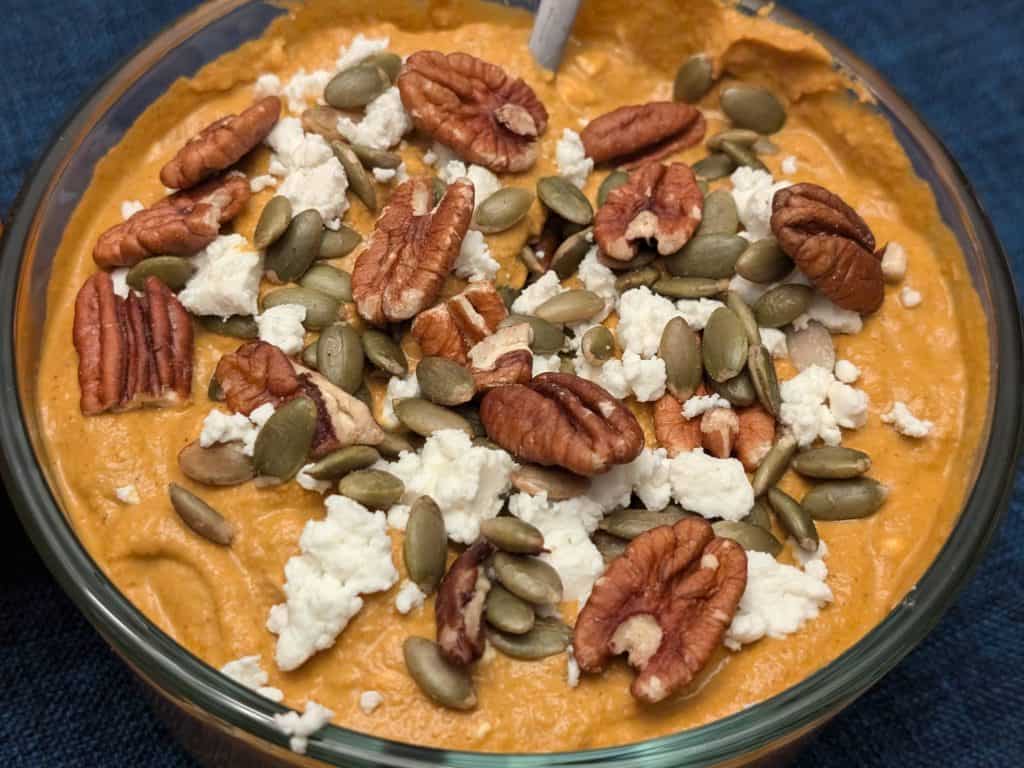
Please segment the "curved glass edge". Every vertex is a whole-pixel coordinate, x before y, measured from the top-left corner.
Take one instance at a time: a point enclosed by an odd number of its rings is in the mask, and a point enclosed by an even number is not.
[[[909,132],[901,138],[911,139],[959,205],[947,221],[985,258],[974,277],[996,331],[993,337],[992,414],[987,450],[965,508],[949,540],[909,597],[849,651],[793,688],[736,715],[690,731],[622,747],[544,755],[494,755],[436,750],[385,741],[333,725],[311,741],[309,755],[345,764],[411,766],[445,764],[459,766],[619,764],[625,766],[707,765],[753,752],[776,740],[790,740],[863,693],[915,646],[936,623],[976,565],[998,524],[1011,491],[1014,471],[1022,443],[1020,390],[1022,354],[1021,318],[1006,256],[962,172],[935,136],[879,75],[836,41],[790,13],[773,8],[770,18],[812,32]],[[33,448],[34,418],[29,372],[16,366],[20,351],[8,343],[0,361],[0,397],[19,408],[0,408],[0,470],[27,532],[63,588],[109,643],[139,666],[164,691],[195,704],[228,723],[280,745],[285,739],[273,726],[270,715],[283,709],[222,677],[146,620],[113,586],[79,544],[52,495]],[[180,20],[146,46],[84,102],[28,177],[4,240],[0,265],[0,339],[22,338],[16,333],[34,302],[37,313],[45,296],[29,296],[26,287],[47,267],[34,259],[39,248],[39,205],[52,194],[84,136],[135,83],[170,51],[202,34],[208,26],[243,7],[246,0],[223,0],[208,4]],[[755,11],[764,4],[749,0],[742,6]],[[23,271],[21,261],[26,253],[33,257]]]

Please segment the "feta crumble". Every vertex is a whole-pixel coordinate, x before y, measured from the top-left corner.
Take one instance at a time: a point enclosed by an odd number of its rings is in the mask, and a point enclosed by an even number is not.
[[[424,154],[423,160],[425,164],[433,166],[439,169],[443,168],[450,162],[454,160],[459,160],[458,155],[450,148],[440,143],[435,141],[429,149]]]
[[[462,242],[459,254],[455,262],[454,268],[456,275],[471,282],[490,281],[494,279],[500,267],[499,263],[492,257],[487,243],[483,234],[477,230],[469,229]]]
[[[803,330],[813,320],[819,323],[832,333],[847,334],[857,334],[863,329],[863,322],[861,317],[858,313],[841,308],[820,293],[815,293],[809,306],[807,312],[797,317],[792,324],[796,330]]]
[[[743,236],[752,241],[760,240],[771,235],[770,221],[773,197],[776,192],[792,185],[788,181],[775,182],[770,173],[745,166],[741,166],[732,173],[730,180],[733,186],[732,193],[740,220],[745,230]]]
[[[250,180],[250,189],[253,194],[258,193],[266,189],[278,185],[278,180],[274,176],[267,174],[254,177]]]
[[[624,351],[629,351],[644,357],[653,357],[657,352],[663,329],[670,320],[680,314],[670,300],[655,294],[646,287],[640,287],[624,292],[619,299],[619,322],[616,328],[616,337]]]
[[[413,610],[420,607],[424,604],[426,596],[424,592],[414,582],[404,579],[395,598],[395,605],[396,609],[399,613],[404,615],[408,614]]]
[[[276,193],[289,199],[295,213],[310,209],[317,210],[327,225],[335,229],[340,223],[340,218],[348,208],[346,194],[348,183],[344,170],[324,138],[317,134],[303,132],[300,119],[293,117],[285,117],[278,122],[265,140],[273,151],[269,166],[269,174],[283,179]]]
[[[881,419],[884,423],[892,425],[896,431],[905,436],[913,438],[923,438],[932,432],[935,424],[931,421],[920,419],[913,414],[905,403],[901,401],[895,401],[888,412],[881,415]]]
[[[690,397],[682,406],[682,414],[687,419],[693,419],[707,412],[716,408],[722,408],[731,409],[731,403],[726,399],[715,393],[708,395]]]
[[[759,333],[762,344],[775,359],[788,357],[788,346],[786,336],[784,332],[773,328],[759,328]]]
[[[669,475],[674,498],[685,508],[706,518],[720,518],[737,522],[748,514],[754,503],[754,493],[741,462],[736,459],[720,459],[707,455],[699,448],[692,451],[679,454],[671,462]]]
[[[474,186],[474,209],[478,207],[489,197],[501,189],[501,184],[498,178],[488,169],[479,165],[471,165],[467,166],[459,160],[455,159],[447,162],[440,170],[440,178],[448,185],[461,178],[468,178]]]
[[[857,381],[861,374],[860,370],[855,364],[848,360],[844,359],[838,359],[834,368],[834,374],[837,380],[845,384],[852,384]]]
[[[796,157],[792,155],[785,156],[781,163],[781,169],[784,174],[789,175],[793,175],[797,173],[798,169],[798,165]]]
[[[136,213],[145,210],[145,206],[138,200],[122,201],[120,208],[121,215],[124,220],[128,219]]]
[[[282,86],[279,76],[272,74],[263,74],[258,77],[254,85],[254,99],[261,99],[273,95],[280,95],[282,91]]]
[[[331,483],[327,481],[318,480],[309,474],[309,470],[315,466],[312,462],[301,467],[297,473],[295,479],[299,486],[306,490],[322,494],[327,492],[331,487]]]
[[[552,271],[547,271],[539,279],[525,288],[514,301],[511,310],[513,314],[532,315],[538,307],[546,301],[564,292],[556,273]]]
[[[380,420],[381,426],[389,430],[398,429],[400,423],[394,410],[393,401],[397,399],[419,397],[421,393],[417,377],[414,372],[404,377],[392,376],[388,381],[386,390],[381,409]]]
[[[308,700],[302,715],[293,710],[283,714],[277,714],[273,716],[275,725],[279,730],[290,737],[289,744],[291,750],[298,754],[305,754],[308,746],[308,737],[328,724],[335,713],[312,700]]]
[[[361,62],[373,54],[386,50],[390,42],[390,37],[369,38],[358,32],[349,45],[340,49],[338,58],[335,64],[335,69],[340,72]]]
[[[127,298],[132,290],[128,285],[126,280],[129,269],[125,267],[112,270],[110,274],[114,294],[121,298]]]
[[[536,377],[541,374],[547,372],[558,372],[561,368],[561,359],[558,354],[544,355],[533,354],[532,376]]]
[[[594,167],[594,161],[586,155],[585,149],[578,133],[566,127],[556,145],[556,159],[559,175],[568,180],[578,188],[582,189]]]
[[[254,315],[258,327],[260,340],[272,344],[282,350],[286,355],[293,356],[299,354],[303,349],[305,337],[305,329],[303,325],[306,315],[306,307],[296,304],[283,304],[266,309],[262,314]]]
[[[622,399],[632,395],[640,402],[648,402],[656,400],[664,394],[667,375],[664,360],[657,358],[643,359],[634,352],[626,351],[620,359],[612,358],[597,366],[591,364],[581,354],[574,359],[574,367],[577,375],[599,385],[616,398]]]
[[[579,684],[581,671],[578,663],[575,658],[571,644],[567,650],[567,662],[566,679],[567,685],[571,688],[576,688]]]
[[[858,429],[866,424],[869,402],[867,394],[863,391],[852,387],[835,379],[829,386],[828,393],[829,408],[839,427],[850,429]]]
[[[363,606],[362,594],[386,591],[399,580],[391,556],[391,541],[387,532],[384,512],[371,512],[353,500],[334,494],[325,499],[326,515],[324,519],[307,521],[299,540],[300,554],[290,558],[286,564],[284,590],[286,601],[271,608],[266,625],[268,630],[278,636],[275,658],[279,668],[287,672],[298,668],[316,652],[331,647],[352,618]]]
[[[883,253],[881,261],[882,274],[885,281],[891,283],[898,283],[902,281],[906,275],[908,263],[907,255],[905,248],[899,243],[894,241],[887,244]]]
[[[904,286],[899,293],[899,300],[903,307],[907,309],[911,309],[915,308],[921,304],[923,300],[922,294],[909,286]]]
[[[615,285],[616,279],[614,272],[598,260],[598,249],[595,245],[589,250],[579,265],[577,274],[585,289],[594,293],[604,300],[605,306],[603,311],[591,318],[591,322],[599,322],[605,319],[616,306],[619,296]]]
[[[782,403],[780,410],[780,421],[790,427],[800,446],[805,447],[810,445],[819,438],[828,445],[835,446],[841,442],[841,433],[835,417],[826,404],[830,385],[835,381],[831,372],[818,366],[810,366],[794,377],[780,384]]]
[[[386,150],[398,144],[406,133],[412,130],[413,124],[410,116],[405,110],[397,87],[392,86],[367,105],[364,116],[358,123],[347,117],[339,117],[337,125],[338,131],[352,143],[361,144],[377,150]]]
[[[258,296],[263,267],[261,254],[240,234],[220,235],[192,259],[196,269],[177,297],[183,306],[193,314],[214,316],[226,318],[232,315],[254,315],[258,310]]]
[[[126,505],[135,505],[139,504],[141,500],[137,488],[133,483],[115,488],[115,495],[118,501]]]
[[[289,111],[293,113],[300,113],[306,109],[310,103],[318,101],[322,96],[325,89],[333,74],[327,70],[315,70],[308,73],[303,67],[281,89],[281,96],[285,99]]]
[[[215,409],[210,411],[204,419],[199,439],[200,446],[206,448],[218,443],[241,442],[244,455],[252,456],[256,438],[261,428],[275,411],[273,404],[267,403],[255,409],[247,416],[241,413],[228,413]]]
[[[632,494],[636,494],[647,509],[659,510],[668,505],[672,495],[672,489],[670,477],[671,463],[664,448],[652,449],[644,448],[636,459],[627,464],[613,466],[609,471],[593,478],[587,497],[600,505],[604,514],[616,508],[629,506]]]
[[[371,690],[362,692],[359,698],[359,707],[367,715],[371,714],[384,702],[384,697],[377,691]]]
[[[260,655],[251,655],[231,661],[220,668],[220,672],[242,685],[255,691],[260,695],[274,702],[279,703],[283,700],[284,694],[280,689],[268,686],[269,676],[260,666]]]

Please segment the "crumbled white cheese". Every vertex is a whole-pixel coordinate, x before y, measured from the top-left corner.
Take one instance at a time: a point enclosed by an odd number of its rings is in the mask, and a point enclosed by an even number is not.
[[[549,503],[546,492],[536,495],[517,493],[509,498],[508,507],[511,514],[539,529],[543,535],[546,551],[540,556],[557,571],[562,581],[565,601],[577,600],[581,607],[589,595],[594,582],[604,571],[604,560],[590,538],[602,516],[601,506],[587,497]]]
[[[468,435],[458,430],[442,430],[432,434],[418,453],[406,452],[392,463],[378,462],[378,467],[392,473],[405,483],[405,494],[401,503],[410,505],[419,495],[429,495],[442,510],[448,535],[455,542],[470,544],[478,537],[480,521],[498,516],[502,506],[502,497],[510,487],[510,474],[518,466],[506,451],[472,445]]]
[[[732,193],[740,220],[745,230],[744,236],[753,241],[762,239],[771,235],[770,219],[772,211],[772,202],[775,192],[792,185],[788,181],[775,182],[768,172],[741,165],[729,178],[733,186]]]
[[[459,255],[456,260],[454,267],[456,275],[471,282],[492,281],[495,277],[500,267],[499,263],[492,257],[487,243],[483,234],[477,230],[469,229],[462,242]]]
[[[866,424],[867,420],[869,400],[867,393],[836,380],[830,383],[828,390],[828,396],[829,408],[838,426],[848,429],[858,429]]]
[[[695,396],[688,399],[682,406],[682,410],[683,416],[687,419],[693,419],[711,410],[718,408],[731,409],[731,403],[716,393],[709,394],[711,395]]]
[[[276,193],[288,198],[295,213],[310,209],[317,210],[327,225],[336,228],[342,215],[349,208],[346,194],[348,183],[344,170],[324,138],[317,134],[303,132],[300,119],[293,117],[284,117],[278,122],[265,140],[273,151],[269,166],[269,173],[284,179]]]
[[[259,99],[273,95],[279,95],[282,91],[282,86],[279,76],[272,74],[263,74],[258,77],[254,85],[254,98]]]
[[[308,737],[328,724],[335,713],[312,700],[308,700],[305,709],[301,715],[296,711],[273,715],[275,725],[280,731],[290,736],[289,745],[291,750],[298,754],[305,754],[308,746]]]
[[[379,150],[386,150],[398,144],[404,135],[413,128],[411,117],[404,109],[398,89],[392,86],[367,105],[364,116],[358,123],[345,116],[339,118],[337,124],[338,131],[351,142]]]
[[[514,314],[532,315],[539,306],[549,299],[562,293],[563,289],[555,272],[549,271],[544,273],[541,277],[522,291],[513,303],[511,310]]]
[[[258,309],[258,296],[263,266],[261,254],[240,234],[220,235],[192,259],[196,269],[177,298],[187,310],[196,315],[210,315],[226,318],[232,315],[254,315]]]
[[[137,488],[134,484],[129,484],[124,486],[120,486],[115,489],[115,495],[118,501],[126,505],[135,505],[139,504],[141,500]]]
[[[614,466],[607,472],[592,478],[587,497],[599,505],[605,514],[616,508],[629,506],[632,494],[636,494],[647,509],[661,510],[671,501],[672,489],[670,477],[671,463],[664,448],[651,450],[645,448],[631,463]]]
[[[132,200],[128,201],[122,201],[120,209],[122,218],[126,220],[128,219],[136,213],[145,209],[145,207],[139,200]]]
[[[303,68],[298,71],[282,88],[281,96],[285,99],[289,111],[298,114],[305,110],[311,102],[316,102],[320,100],[327,85],[333,76],[333,73],[327,70],[315,70],[309,73]]]
[[[417,377],[414,372],[404,377],[392,376],[388,381],[386,390],[382,405],[380,421],[382,426],[386,429],[393,430],[398,428],[400,424],[393,407],[393,401],[398,399],[419,397],[421,393]]]
[[[409,175],[405,163],[401,162],[396,169],[389,169],[376,167],[372,170],[375,180],[381,183],[388,183],[401,184],[409,179]]]
[[[826,582],[827,570],[823,559],[826,551],[823,541],[816,555],[806,560],[803,569],[781,563],[767,553],[752,551],[747,552],[747,585],[724,641],[726,646],[735,651],[743,645],[755,642],[765,636],[780,638],[796,632],[808,621],[817,617],[822,607],[834,599],[832,592]]]
[[[346,496],[332,495],[325,500],[326,515],[323,520],[312,520],[306,523],[299,541],[301,553],[290,558],[285,567],[285,602],[272,607],[266,625],[268,630],[278,636],[275,659],[279,668],[287,672],[298,668],[316,652],[331,647],[350,620],[363,606],[362,594],[386,591],[399,580],[391,556],[391,541],[387,532],[384,512],[372,512]]]
[[[923,300],[922,294],[909,286],[903,286],[899,293],[899,300],[903,307],[909,309],[915,308],[921,304]]]
[[[724,305],[722,302],[706,298],[700,298],[695,300],[683,299],[676,301],[676,307],[679,313],[693,330],[699,331],[704,329],[713,312]]]
[[[280,689],[268,686],[269,676],[260,664],[260,655],[251,655],[231,661],[220,668],[220,672],[242,685],[255,691],[269,700],[279,703],[283,700],[284,694]]]
[[[741,462],[736,459],[720,459],[707,455],[699,448],[693,451],[681,453],[672,459],[669,473],[673,496],[684,508],[708,518],[718,517],[732,521],[740,520],[748,514],[754,503],[754,494]]]
[[[933,422],[917,418],[903,401],[895,401],[889,411],[880,417],[883,422],[891,425],[902,435],[913,438],[922,438],[930,434],[934,427]]]
[[[860,377],[861,371],[855,364],[845,359],[841,359],[836,362],[834,369],[834,374],[837,380],[845,384],[853,384]]]
[[[598,260],[598,248],[595,246],[590,249],[581,262],[578,269],[578,276],[586,290],[593,292],[604,300],[605,306],[601,313],[591,318],[591,322],[599,322],[605,319],[616,306],[619,296],[616,286],[616,277],[613,271]]]
[[[121,298],[127,298],[131,290],[126,281],[127,275],[130,270],[127,268],[118,268],[111,271],[110,274],[114,294]]]
[[[674,304],[669,300],[653,293],[646,286],[626,291],[619,299],[619,321],[615,331],[618,341],[625,351],[633,352],[643,357],[653,357],[657,352],[665,325],[673,318],[681,315]]]
[[[798,165],[796,157],[792,155],[785,156],[781,163],[781,169],[784,174],[789,175],[793,175],[797,173]]]
[[[557,354],[547,355],[543,355],[533,354],[532,376],[534,377],[546,372],[558,372],[561,368],[561,359]]]
[[[274,412],[274,405],[267,403],[255,409],[248,416],[240,413],[228,414],[216,409],[210,411],[204,420],[199,439],[200,446],[206,448],[218,443],[241,442],[243,446],[243,453],[249,456],[253,455],[255,441],[261,428]]]
[[[574,359],[575,374],[599,385],[615,397],[621,399],[632,395],[640,402],[648,402],[656,400],[664,394],[667,374],[664,361],[659,358],[643,359],[634,352],[626,351],[621,359],[612,358],[597,366],[592,365],[581,354]]]
[[[408,580],[404,580],[401,585],[395,598],[395,606],[399,613],[404,615],[423,605],[426,597],[425,593],[413,582]]]
[[[826,404],[830,386],[835,380],[831,372],[818,366],[810,366],[791,379],[781,382],[780,387],[782,402],[779,419],[791,429],[800,446],[805,447],[810,445],[819,438],[829,445],[835,446],[841,442],[841,432],[833,414]]]
[[[458,155],[450,148],[440,143],[435,141],[429,149],[424,154],[423,160],[425,164],[433,166],[439,169],[443,168],[450,162],[454,160],[459,160]]]
[[[322,494],[327,492],[331,487],[331,483],[327,481],[318,480],[309,474],[309,470],[313,468],[314,464],[310,463],[301,467],[295,477],[295,479],[299,486],[306,490]]]
[[[387,49],[390,42],[389,37],[369,38],[358,32],[348,47],[341,47],[335,66],[336,71],[341,71],[357,64],[374,54]]]
[[[491,171],[481,165],[471,165],[467,166],[458,159],[449,161],[441,167],[439,177],[448,185],[461,178],[468,178],[474,186],[474,208],[478,207],[488,198],[501,189],[501,182]]]
[[[278,179],[273,176],[268,174],[265,174],[254,177],[250,180],[250,189],[252,193],[258,193],[266,189],[278,185]]]
[[[773,328],[759,328],[759,333],[762,345],[769,351],[773,358],[784,358],[788,356],[788,348],[786,336],[784,332]]]
[[[881,261],[882,274],[885,281],[891,283],[898,283],[903,280],[907,272],[908,260],[905,248],[900,243],[893,241],[887,244],[883,253]]]
[[[556,159],[559,175],[568,180],[577,187],[582,189],[594,167],[594,161],[586,155],[585,149],[578,133],[566,127],[556,145]]]
[[[567,664],[566,677],[567,684],[570,688],[574,688],[578,687],[580,679],[580,668],[573,652],[571,644],[567,650]]]
[[[305,329],[303,325],[306,315],[306,307],[296,304],[282,304],[270,308],[255,317],[259,330],[259,340],[272,344],[282,350],[286,355],[293,356],[301,352],[304,346],[305,334]]]
[[[389,528],[397,530],[405,530],[407,525],[411,509],[410,505],[398,504],[391,507],[387,512],[387,520]]]
[[[793,321],[793,327],[797,330],[802,330],[807,327],[810,321],[817,321],[832,333],[847,334],[857,334],[863,329],[863,321],[858,313],[841,308],[820,293],[815,293],[806,313],[799,316]]]
[[[383,703],[384,697],[377,691],[372,690],[362,692],[359,699],[359,707],[367,715],[371,714]]]

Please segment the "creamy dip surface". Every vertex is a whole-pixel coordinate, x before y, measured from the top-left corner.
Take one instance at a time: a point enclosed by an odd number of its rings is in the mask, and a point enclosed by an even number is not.
[[[930,190],[916,175],[885,121],[853,96],[857,90],[834,69],[826,51],[809,36],[704,0],[633,4],[588,0],[556,78],[538,69],[527,50],[531,16],[495,4],[452,2],[311,2],[273,23],[264,36],[206,66],[192,79],[178,81],[149,108],[101,163],[68,225],[51,277],[38,400],[50,470],[59,498],[79,537],[101,568],[144,614],[188,650],[215,667],[255,654],[288,705],[301,709],[311,699],[334,711],[333,723],[373,735],[421,745],[495,752],[563,751],[635,742],[709,723],[774,696],[835,659],[880,622],[914,585],[949,535],[968,489],[986,417],[989,361],[985,321],[961,252],[941,221]],[[623,660],[569,688],[564,653],[539,661],[519,661],[490,652],[472,673],[479,703],[470,713],[436,707],[420,692],[404,667],[401,644],[408,635],[434,637],[433,599],[404,617],[395,611],[396,590],[364,597],[366,603],[333,645],[290,673],[274,666],[275,636],[265,629],[269,609],[283,600],[284,568],[307,521],[324,516],[323,497],[291,483],[276,487],[201,488],[190,484],[177,469],[176,454],[196,437],[210,408],[205,389],[218,360],[240,342],[197,329],[193,403],[187,408],[82,417],[71,337],[75,293],[95,268],[90,254],[99,234],[120,220],[123,200],[152,204],[165,194],[158,172],[184,141],[214,119],[249,105],[257,76],[273,72],[285,81],[299,70],[329,67],[356,34],[390,38],[389,49],[404,56],[419,50],[466,51],[528,81],[551,115],[536,164],[528,173],[501,175],[503,185],[533,188],[536,178],[557,173],[554,148],[563,131],[624,104],[671,98],[673,73],[688,54],[706,50],[724,74],[701,103],[710,135],[728,124],[718,107],[721,85],[738,80],[770,87],[785,101],[789,120],[772,139],[782,151],[762,158],[775,178],[818,183],[842,196],[871,226],[879,243],[900,242],[910,258],[906,282],[924,298],[917,308],[906,309],[897,298],[901,285],[887,285],[884,305],[855,336],[836,336],[837,355],[861,368],[858,386],[871,398],[867,425],[844,433],[842,444],[868,452],[875,462],[870,474],[891,489],[886,505],[870,519],[818,523],[835,600],[796,633],[782,639],[765,638],[734,653],[722,648],[690,691],[658,706],[642,706],[629,695],[630,671]],[[183,526],[167,499],[168,482],[190,486],[236,525],[237,535],[229,549],[210,543]],[[497,283],[521,286],[526,272],[514,256],[543,220],[537,204],[525,222],[487,241],[503,266]],[[935,425],[925,439],[908,440],[879,418],[898,400]],[[435,172],[422,162],[431,141],[410,133],[401,150],[410,174]],[[270,189],[255,195],[232,229],[249,239]],[[353,196],[344,222],[368,236],[375,217]],[[262,146],[240,165],[252,177],[265,173],[270,151]],[[361,692],[379,691],[384,702],[370,714],[358,706]],[[115,488],[135,485],[141,504],[119,503]],[[609,168],[598,168],[584,187],[591,201]],[[395,564],[403,576],[401,531],[391,531]],[[790,472],[783,485],[797,498],[809,487]],[[673,158],[693,164],[707,153],[699,144]],[[655,446],[647,406],[637,406],[651,448]],[[781,162],[795,157],[796,173],[784,173]],[[780,360],[780,378],[793,376],[793,369]],[[445,292],[454,293],[461,284],[451,277]],[[384,392],[382,379],[373,388],[378,402]],[[792,563],[791,543],[780,559]],[[571,623],[575,604],[562,608]]]

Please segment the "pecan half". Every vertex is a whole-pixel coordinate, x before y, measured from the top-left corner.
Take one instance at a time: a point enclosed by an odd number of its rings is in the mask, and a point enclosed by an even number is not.
[[[403,183],[393,193],[377,222],[366,248],[359,255],[352,274],[352,293],[359,315],[376,325],[409,319],[433,303],[454,263],[469,225],[474,205],[474,187],[468,179],[459,179],[450,184],[440,203],[434,209],[432,181],[426,177],[417,177]]]
[[[614,655],[627,652],[629,663],[639,671],[630,688],[634,697],[646,703],[658,703],[690,683],[712,657],[732,619],[747,582],[747,558],[741,546],[732,540],[715,537],[711,525],[701,518],[687,517],[673,525],[655,528],[634,539],[597,582],[576,623],[573,639],[574,654],[583,672],[600,672]]]
[[[484,392],[499,386],[513,384],[526,384],[532,377],[533,357],[529,347],[532,337],[532,328],[524,323],[501,329],[474,345],[469,351],[470,369],[478,392]]]
[[[378,445],[384,438],[384,433],[374,419],[369,408],[365,403],[336,386],[320,374],[293,363],[302,390],[316,405],[318,418],[310,453],[312,458],[318,459],[341,448],[356,444],[363,445]]]
[[[522,460],[547,466],[558,465],[580,475],[593,475],[605,472],[613,465],[631,462],[645,445],[643,431],[630,410],[598,385],[570,374],[545,373],[532,379],[529,384],[505,386],[490,390],[481,400],[480,417],[489,438]]]
[[[701,142],[705,132],[705,119],[698,109],[688,104],[677,102],[652,102],[642,105],[625,106],[595,118],[586,125],[579,135],[588,156],[598,163],[615,160],[628,170],[667,156],[678,150]]]
[[[682,412],[682,403],[668,392],[655,402],[653,416],[655,436],[660,446],[665,448],[670,457],[691,451],[702,446],[701,419],[686,419]]]
[[[734,442],[737,438],[740,426],[737,414],[730,408],[724,408],[718,407],[705,412],[701,417],[700,421],[701,443],[706,452],[717,458],[727,458],[732,455]]]
[[[486,638],[483,614],[487,595],[492,585],[485,573],[484,562],[494,553],[494,546],[481,537],[455,560],[442,581],[436,598],[435,613],[437,640],[443,655],[453,664],[468,665],[480,658],[484,651]]]
[[[760,404],[737,410],[738,422],[738,432],[735,439],[734,452],[749,473],[756,470],[774,443],[776,430],[776,421]]]
[[[441,304],[418,314],[411,327],[411,333],[418,343],[424,356],[439,356],[464,364],[468,363],[468,350],[498,329],[498,325],[508,316],[507,308],[492,284],[488,282],[470,284],[462,291]]]
[[[249,181],[243,173],[233,171],[188,190],[172,194],[150,207],[136,213],[128,219],[105,231],[98,239],[93,252],[94,262],[102,268],[129,267],[151,256],[162,255],[191,256],[203,249],[219,235],[221,225],[237,216],[251,196]]]
[[[613,190],[595,215],[594,236],[603,253],[609,258],[627,262],[636,256],[639,241],[656,241],[658,254],[665,255],[673,253],[681,248],[695,232],[701,221],[703,209],[703,195],[692,170],[684,164],[674,163],[667,166],[657,163],[651,163],[633,171],[625,184]]]
[[[79,357],[80,408],[84,415],[95,415],[108,411],[124,411],[146,406],[169,406],[187,401],[191,393],[193,357],[193,331],[191,317],[165,285],[152,275],[145,281],[142,299],[132,292],[125,300],[114,293],[112,280],[108,273],[100,272],[90,277],[83,285],[76,298],[73,328],[73,342]]]
[[[548,118],[547,111],[534,92],[522,79],[511,77],[500,67],[465,53],[457,52],[446,55],[436,51],[419,51],[408,57],[397,80],[403,104],[410,114],[417,129],[451,148],[465,161],[479,164],[497,172],[522,172],[533,165],[538,153],[536,139],[546,129]]]
[[[238,161],[265,139],[279,118],[281,107],[280,99],[275,96],[268,96],[259,100],[238,115],[229,115],[219,119],[202,129],[196,136],[192,137],[160,171],[160,180],[166,186],[173,189],[187,189],[220,171],[226,169]]]
[[[291,361],[278,347],[263,341],[251,341],[242,345],[234,352],[223,356],[216,367],[215,376],[225,396],[225,403],[229,410],[247,415],[262,404],[271,403],[275,407],[299,393],[301,384]]]
[[[825,296],[842,308],[864,314],[876,311],[884,300],[884,286],[880,253],[875,253],[875,238],[865,221],[843,200],[823,187],[804,182],[775,192],[772,205],[771,228],[782,248]]]

